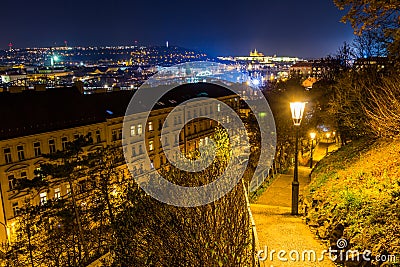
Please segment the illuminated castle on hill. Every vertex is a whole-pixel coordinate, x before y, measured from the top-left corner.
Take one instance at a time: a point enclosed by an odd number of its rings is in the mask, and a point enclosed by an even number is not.
[[[300,61],[304,61],[302,59],[295,57],[290,57],[284,56],[284,57],[273,55],[275,56],[266,56],[262,53],[254,49],[254,51],[250,51],[250,52],[249,56],[245,56],[225,57],[218,57],[218,59],[222,60],[233,61],[249,63],[254,62],[252,63],[266,64],[285,63],[289,63],[293,64]]]

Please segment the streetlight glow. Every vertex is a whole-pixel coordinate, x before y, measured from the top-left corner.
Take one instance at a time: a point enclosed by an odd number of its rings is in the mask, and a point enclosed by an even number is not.
[[[306,102],[291,102],[290,105],[291,112],[292,114],[292,118],[295,126],[300,126],[304,111]]]
[[[315,132],[311,132],[310,135],[310,137],[313,141],[315,139],[316,135],[316,133]]]
[[[296,128],[295,153],[294,177],[292,184],[292,210],[291,214],[294,215],[298,215],[299,192],[298,169],[298,147],[299,131],[299,127],[294,127]],[[290,107],[292,115],[293,122],[295,126],[300,126],[304,111],[306,102],[290,102]]]
[[[326,132],[326,138],[329,139],[331,135],[332,134],[328,132],[327,134]]]

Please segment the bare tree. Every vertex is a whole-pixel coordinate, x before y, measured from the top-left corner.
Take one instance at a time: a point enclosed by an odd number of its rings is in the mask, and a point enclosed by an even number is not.
[[[348,11],[342,19],[342,22],[350,22],[356,34],[361,36],[363,33],[371,31],[374,32],[381,32],[385,38],[386,43],[391,56],[396,59],[399,59],[400,33],[400,22],[399,18],[400,12],[400,2],[396,0],[380,1],[382,0],[370,0],[366,1],[356,0],[334,0],[334,2],[339,9]]]
[[[364,86],[367,93],[369,101],[365,101],[363,104],[363,108],[367,115],[369,124],[376,135],[382,137],[400,137],[400,79],[397,75],[396,76],[383,78],[381,83],[374,86]]]
[[[113,252],[115,259],[115,265],[122,266],[249,266],[252,260],[251,239],[251,231],[245,199],[244,189],[241,183],[237,184],[227,195],[210,204],[196,207],[176,207],[161,203],[147,195],[132,182],[124,195],[124,209],[116,217],[116,246]],[[163,176],[177,184],[188,186],[207,184],[223,173],[227,162],[227,157],[231,159],[230,147],[226,140],[226,132],[217,132],[216,136],[223,139],[216,142],[221,149],[216,155],[216,159],[211,166],[201,172],[194,173],[186,172],[171,168],[163,173]]]
[[[386,42],[385,38],[381,32],[372,30],[368,31],[362,33],[361,35],[357,35],[354,40],[352,44],[354,48],[355,56],[358,58],[382,57],[387,56]]]

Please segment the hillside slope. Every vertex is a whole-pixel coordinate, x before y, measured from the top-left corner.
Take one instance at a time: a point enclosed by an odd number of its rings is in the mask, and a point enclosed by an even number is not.
[[[309,225],[321,239],[326,240],[328,246],[335,246],[338,239],[345,238],[348,243],[346,249],[357,250],[361,252],[368,250],[372,251],[372,257],[391,254],[397,256],[397,264],[400,259],[400,141],[390,140],[371,141],[366,139],[355,141],[333,153],[319,162],[312,173],[312,181],[305,191],[302,205],[306,216],[306,220]],[[372,262],[373,265],[381,265],[383,262]],[[393,258],[391,265],[400,266],[393,263]]]

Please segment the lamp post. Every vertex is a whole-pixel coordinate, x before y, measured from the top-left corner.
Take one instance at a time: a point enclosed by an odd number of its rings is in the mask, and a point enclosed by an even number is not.
[[[294,175],[294,179],[292,183],[292,210],[291,214],[293,215],[297,215],[298,213],[299,192],[298,169],[298,145],[299,129],[303,115],[305,107],[306,102],[291,102],[290,107],[292,115],[293,122],[296,129],[295,152],[295,158]]]
[[[326,150],[326,155],[328,155],[329,151],[329,139],[331,135],[329,132],[327,133],[326,134],[326,141],[327,145]]]
[[[331,136],[331,133],[327,132],[326,135],[326,139],[328,143]]]
[[[312,168],[313,164],[313,142],[316,136],[316,133],[315,132],[311,132],[310,134],[311,142],[310,160],[310,168]]]

